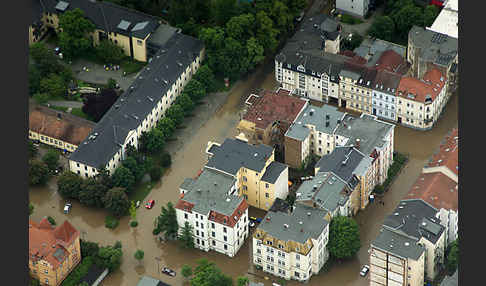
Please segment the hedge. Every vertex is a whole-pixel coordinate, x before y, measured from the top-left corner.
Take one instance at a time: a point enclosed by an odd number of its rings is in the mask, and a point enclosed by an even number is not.
[[[93,258],[91,257],[86,257],[84,258],[83,258],[79,265],[74,269],[62,283],[61,286],[77,286],[81,279],[86,276],[90,268],[93,263]]]

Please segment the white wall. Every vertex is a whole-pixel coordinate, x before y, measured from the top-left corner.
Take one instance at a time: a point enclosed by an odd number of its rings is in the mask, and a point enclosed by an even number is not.
[[[369,0],[336,0],[336,8],[337,10],[341,10],[357,16],[364,17],[368,10]]]
[[[280,175],[276,181],[274,185],[275,194],[275,198],[279,198],[285,200],[288,194],[288,167],[285,168],[285,169]]]

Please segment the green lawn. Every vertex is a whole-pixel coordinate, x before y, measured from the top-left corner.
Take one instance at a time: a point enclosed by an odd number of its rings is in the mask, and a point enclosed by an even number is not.
[[[73,108],[71,112],[71,114],[91,121],[95,121],[92,117],[82,111],[82,108]]]
[[[360,24],[364,22],[361,19],[357,18],[354,17],[346,14],[342,14],[341,17],[341,22],[352,25],[356,24]]]
[[[140,71],[146,64],[146,63],[136,61],[136,60],[126,58],[120,65],[121,69],[127,73],[128,74],[136,73]]]
[[[50,108],[61,111],[66,112],[67,112],[68,107],[56,106],[51,105]]]
[[[140,201],[143,202],[143,201],[147,196],[150,192],[152,188],[153,184],[152,182],[146,182],[144,183],[139,183],[139,184],[135,186],[134,190],[129,194],[129,199],[136,202],[136,201]]]

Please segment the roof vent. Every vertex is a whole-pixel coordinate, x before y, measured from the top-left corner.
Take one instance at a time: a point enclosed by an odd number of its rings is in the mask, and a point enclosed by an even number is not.
[[[422,226],[426,226],[427,225],[426,222],[422,222]]]
[[[302,225],[304,223],[301,221],[299,221],[299,224]]]
[[[226,202],[230,202],[231,200],[232,199],[228,198],[227,197]]]
[[[257,157],[258,155],[258,153],[256,153],[255,152],[254,157]]]
[[[397,216],[400,214],[397,212],[395,212],[394,215]]]
[[[284,224],[284,228],[289,228],[289,225],[288,224]]]
[[[311,216],[311,212],[307,212],[307,215],[310,216]]]

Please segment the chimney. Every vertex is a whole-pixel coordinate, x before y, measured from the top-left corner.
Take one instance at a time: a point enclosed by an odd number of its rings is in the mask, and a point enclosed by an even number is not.
[[[358,138],[356,139],[355,148],[358,149],[360,148],[360,139]]]

